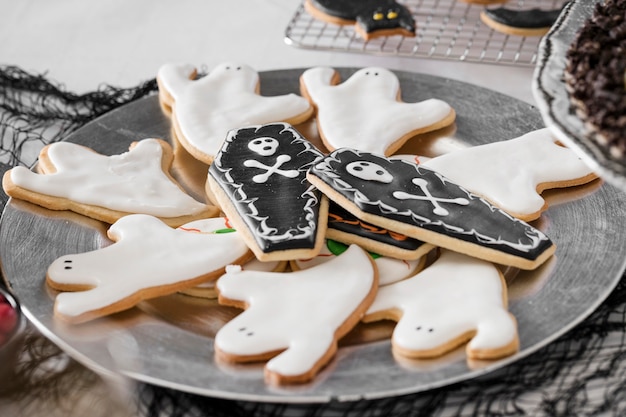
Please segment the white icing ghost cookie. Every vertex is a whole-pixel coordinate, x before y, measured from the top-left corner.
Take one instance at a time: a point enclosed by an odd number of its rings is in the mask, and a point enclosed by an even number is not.
[[[380,286],[387,285],[404,279],[413,275],[423,268],[425,263],[426,257],[424,256],[416,260],[404,260],[396,259],[372,253],[369,253],[376,265],[378,272]],[[340,255],[347,249],[348,245],[332,240],[327,239],[326,244],[317,256],[313,258],[294,260],[290,262],[291,266],[293,270],[301,270],[308,269],[329,261],[335,257]]]
[[[467,342],[466,351],[469,359],[495,359],[515,353],[519,346],[516,321],[507,309],[507,291],[505,282],[500,272],[493,264],[450,251],[443,250],[439,258],[430,266],[411,278],[381,288],[362,321],[368,322],[386,319],[397,321],[392,337],[392,348],[395,353],[408,358],[426,358],[440,356]]]
[[[255,258],[241,266],[243,270],[261,271],[268,272],[284,272],[289,263],[286,261],[271,261],[263,262]],[[191,288],[186,288],[180,291],[181,294],[199,298],[212,299],[217,299],[218,295],[215,281],[208,281]]]
[[[39,167],[42,174],[32,172],[24,167],[14,167],[3,176],[3,188],[8,195],[54,210],[70,210],[112,224],[124,215],[136,213],[154,215],[170,225],[175,226],[200,218],[213,217],[219,214],[219,208],[196,201],[182,190],[168,172],[173,160],[173,154],[170,145],[159,139],[146,139],[134,143],[129,151],[119,155],[107,156],[99,154],[84,146],[66,142],[59,142],[47,146],[40,152]]]
[[[227,265],[244,263],[251,257],[251,253],[238,233],[227,227],[224,217],[203,220],[206,224],[201,228],[216,231],[207,233],[172,229],[155,217],[137,214],[124,217],[112,225],[107,234],[115,243],[100,249],[85,253],[62,256],[51,264],[47,272],[47,283],[51,288],[66,292],[57,295],[55,302],[55,314],[71,322],[81,322],[130,308],[143,300],[172,293],[218,277],[223,273]]]
[[[369,255],[357,246],[353,244],[346,252],[330,261],[309,269],[290,273],[278,273],[246,271],[231,267],[217,282],[220,303],[246,309],[220,329],[215,338],[216,358],[228,362],[248,362],[269,360],[265,366],[265,374],[267,382],[279,384],[308,382],[331,360],[337,349],[337,340],[355,326],[371,303],[377,291],[377,273]]]
[[[338,84],[339,75],[333,68],[323,67],[316,67],[307,70],[300,76],[300,86],[302,95],[308,98],[317,110],[317,123],[320,136],[328,149],[348,148],[388,155],[392,154],[413,136],[445,127],[453,123],[455,119],[455,112],[447,102],[436,99],[430,99],[416,103],[408,103],[401,101],[400,85],[397,76],[387,69],[374,67],[359,70],[343,83]]]
[[[575,186],[587,183],[598,177],[572,150],[558,144],[546,127],[514,139],[463,149],[439,156],[423,162],[423,166],[431,168],[457,184],[481,196],[503,210],[516,217],[525,221],[530,221],[539,217],[547,208],[547,204],[540,194],[547,189]]]
[[[178,229],[186,231],[190,233],[229,233],[235,230],[227,219],[224,218],[219,221],[213,221],[213,219],[195,221],[179,227]],[[278,261],[262,262],[255,258],[241,266],[244,270],[248,270],[272,272],[281,272],[285,270],[288,262],[282,261]],[[217,298],[217,291],[215,287],[215,281],[207,281],[191,288],[186,288],[180,291],[183,294],[195,297],[213,299]]]
[[[260,81],[258,73],[249,66],[235,63],[224,63],[214,68],[207,76],[196,80],[194,68],[189,65],[168,64],[161,67],[157,76],[160,100],[164,108],[171,108],[175,133],[178,140],[193,157],[210,165],[230,129],[275,122],[300,123],[312,116],[313,109],[306,99],[295,94],[289,94],[277,96],[263,96],[259,95]]]

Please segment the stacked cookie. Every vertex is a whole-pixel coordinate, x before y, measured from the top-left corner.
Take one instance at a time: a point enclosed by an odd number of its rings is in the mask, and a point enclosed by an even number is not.
[[[260,96],[257,72],[244,65],[227,63],[198,79],[192,66],[165,65],[158,74],[162,107],[171,117],[176,143],[206,165],[206,202],[194,201],[169,174],[172,148],[158,139],[141,139],[128,153],[106,157],[67,142],[51,145],[41,153],[39,175],[18,167],[6,173],[3,183],[8,194],[53,209],[70,209],[111,224],[108,233],[113,243],[96,251],[59,257],[48,269],[47,284],[62,293],[56,296],[55,315],[71,322],[82,322],[130,308],[142,300],[178,292],[206,297],[217,296],[221,304],[245,310],[218,330],[214,344],[216,359],[231,363],[264,361],[268,383],[283,384],[309,382],[334,357],[339,340],[362,321],[396,320],[391,344],[394,354],[411,358],[430,358],[465,344],[468,358],[493,359],[512,354],[518,349],[516,320],[507,310],[507,289],[500,265],[533,270],[550,258],[556,248],[548,236],[528,223],[548,208],[540,193],[549,188],[578,185],[595,179],[595,175],[569,150],[557,144],[545,128],[515,139],[460,150],[418,162],[393,155],[407,139],[454,124],[455,112],[450,104],[434,98],[417,103],[403,103],[397,76],[384,68],[363,68],[342,82],[333,68],[312,68],[301,73],[301,95]],[[319,149],[293,125],[313,116],[324,147]]]

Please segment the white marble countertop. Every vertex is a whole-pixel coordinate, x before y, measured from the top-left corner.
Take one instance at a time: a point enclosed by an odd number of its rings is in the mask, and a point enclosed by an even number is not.
[[[79,93],[94,90],[103,83],[119,87],[131,87],[154,77],[160,65],[170,62],[184,62],[208,68],[225,61],[246,62],[258,71],[323,65],[360,67],[375,66],[432,74],[472,83],[533,103],[531,88],[532,68],[471,63],[457,61],[383,56],[298,49],[283,42],[285,29],[301,0],[231,0],[224,2],[193,0],[167,1],[133,0],[110,0],[103,2],[90,2],[75,0],[26,0],[16,1],[0,0],[3,12],[0,16],[0,64],[18,66],[30,72],[42,73],[71,91]]]

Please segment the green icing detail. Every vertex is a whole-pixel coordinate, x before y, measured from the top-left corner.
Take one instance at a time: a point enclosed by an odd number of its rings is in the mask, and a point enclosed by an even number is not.
[[[214,231],[213,233],[218,234],[222,234],[236,232],[236,230],[232,228],[225,228],[223,229],[219,229]]]
[[[329,250],[333,255],[338,256],[340,255],[347,250],[348,246],[348,245],[342,243],[331,239],[327,239],[326,243]],[[368,252],[371,257],[375,260],[381,257],[381,255],[372,252]]]
[[[347,250],[348,246],[342,243],[335,241],[336,240],[327,239],[326,245],[329,250],[333,255],[338,256],[340,255]]]

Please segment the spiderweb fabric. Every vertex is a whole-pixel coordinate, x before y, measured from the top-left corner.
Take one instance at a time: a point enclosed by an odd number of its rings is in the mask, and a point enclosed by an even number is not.
[[[204,416],[298,416],[308,417],[331,416],[361,416],[365,417],[392,416],[621,416],[626,414],[626,281],[623,277],[613,293],[589,318],[556,341],[526,358],[483,377],[423,393],[377,400],[320,404],[270,404],[207,398],[147,384],[138,384],[128,388],[133,410],[127,415],[187,417]],[[0,164],[2,172],[15,165],[32,166],[42,146],[60,140],[96,117],[134,100],[156,92],[156,81],[151,80],[129,89],[103,86],[96,91],[80,95],[74,94],[39,74],[31,74],[13,66],[2,66],[0,70]],[[29,329],[15,374],[16,388],[0,389],[0,409],[4,398],[22,404],[24,415],[36,415],[37,407],[44,408],[41,398],[46,398],[45,415],[71,415],[77,401],[87,392],[98,394],[101,379],[75,362],[35,330]],[[99,416],[126,415],[120,407],[113,407],[114,413],[107,407]],[[102,401],[107,404],[110,392],[106,389],[101,392]],[[8,198],[2,193],[2,208]]]

